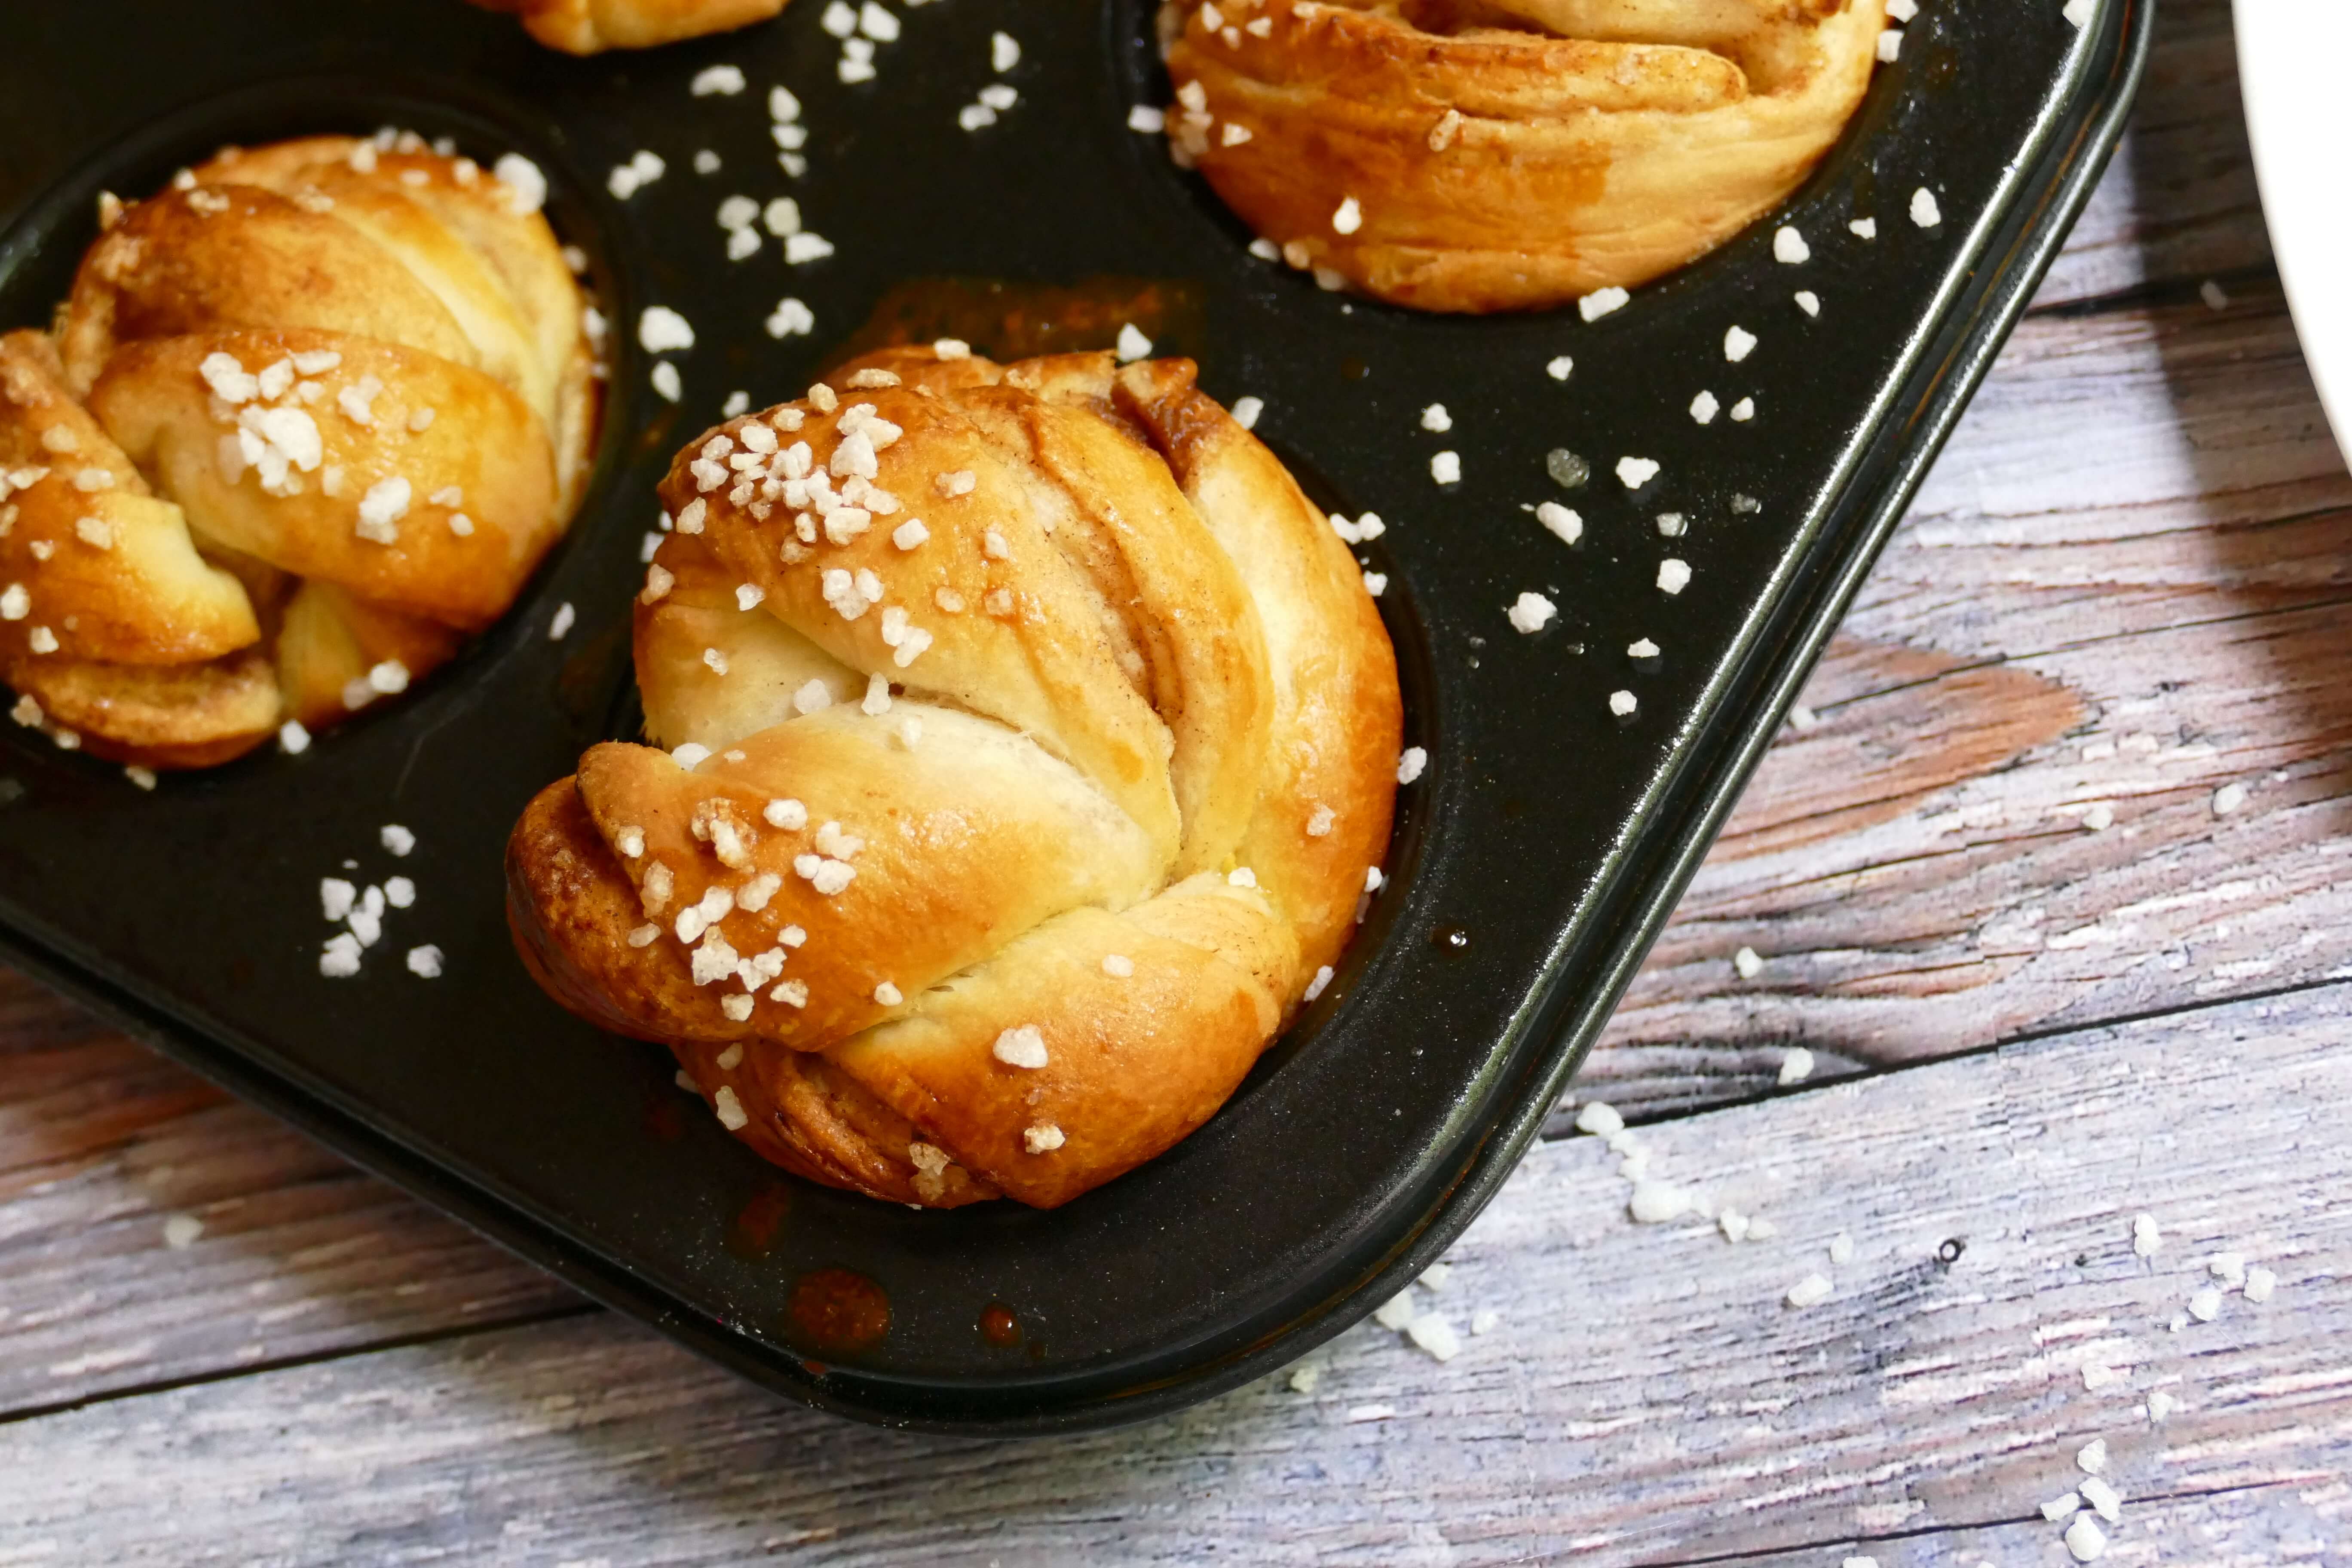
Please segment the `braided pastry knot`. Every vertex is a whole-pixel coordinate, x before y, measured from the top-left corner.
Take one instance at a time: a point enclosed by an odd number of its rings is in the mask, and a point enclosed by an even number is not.
[[[83,262],[54,336],[19,331],[0,342],[0,673],[23,695],[18,716],[79,737],[100,754],[158,765],[206,766],[251,748],[289,716],[312,728],[336,721],[439,664],[503,612],[571,514],[585,475],[598,405],[582,297],[538,205],[532,170],[512,184],[416,143],[319,138],[221,154],[154,199],[116,211]]]
[[[1348,940],[1390,831],[1402,718],[1393,651],[1349,552],[1271,454],[1194,385],[1192,363],[1077,354],[1004,365],[902,349],[856,363],[846,385],[719,428],[674,466],[662,492],[674,521],[636,609],[635,666],[653,746],[606,743],[531,804],[509,843],[509,911],[524,957],[553,995],[594,1022],[670,1046],[730,1128],[769,1158],[814,1180],[886,1198],[944,1207],[1001,1194],[1054,1206],[1162,1152],[1212,1115]]]
[[[1884,19],[1884,0],[1171,0],[1160,16],[1167,63],[1178,92],[1167,123],[1177,162],[1198,166],[1218,195],[1295,267],[1318,268],[1385,300],[1433,310],[1476,311],[1554,306],[1603,288],[1641,284],[1713,248],[1786,197],[1832,144],[1866,89]]]
[[[780,15],[786,0],[472,0],[484,9],[518,14],[533,38],[550,47],[584,57],[611,48],[644,48],[748,26]]]

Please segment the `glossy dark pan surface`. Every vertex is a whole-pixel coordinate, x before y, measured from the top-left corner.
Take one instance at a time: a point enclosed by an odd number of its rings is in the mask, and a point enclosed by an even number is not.
[[[1645,950],[1869,562],[1990,358],[2112,146],[2147,43],[2146,0],[2112,0],[2079,32],[2053,0],[1927,1],[1841,147],[1785,214],[1605,317],[1427,318],[1349,300],[1245,253],[1248,236],[1126,115],[1165,100],[1141,4],[910,7],[872,83],[843,85],[819,0],[800,0],[773,26],[648,54],[571,61],[454,0],[195,5],[87,0],[1,11],[0,325],[43,323],[93,232],[97,192],[144,195],[221,142],[394,124],[541,163],[562,237],[585,249],[617,340],[602,466],[575,530],[502,625],[406,699],[290,758],[271,752],[142,794],[115,770],[14,728],[0,737],[0,943],[20,963],[614,1305],[794,1397],[864,1419],[975,1433],[1061,1430],[1164,1412],[1261,1373],[1353,1321],[1443,1250],[1510,1169]],[[547,1002],[511,956],[501,918],[500,847],[523,801],[628,714],[627,611],[660,468],[740,388],[757,406],[790,396],[861,333],[959,329],[984,350],[1104,344],[1130,316],[1225,400],[1262,397],[1260,430],[1327,506],[1389,523],[1370,547],[1427,773],[1402,791],[1389,876],[1338,979],[1213,1123],[1165,1157],[1059,1211],[910,1212],[790,1181],[724,1135],[656,1050],[597,1034]],[[321,979],[320,878],[417,883],[356,980]],[[788,267],[775,239],[732,263],[714,214],[730,195],[791,195],[834,255]],[[811,1327],[831,1269],[863,1277],[888,1303],[887,1333],[855,1351]],[[697,329],[677,405],[656,397],[632,328],[650,304],[677,308]],[[765,101],[781,83],[803,104],[807,174],[779,169]],[[1021,95],[991,126],[960,129],[957,111],[998,79]],[[642,148],[667,171],[624,204],[604,180]],[[1527,510],[1552,500],[1582,514],[1582,544],[1563,546]],[[1523,590],[1556,602],[1559,618],[1530,637],[1505,618]],[[814,312],[814,332],[774,340],[761,323],[790,295]],[[696,73],[727,61],[749,79],[740,96],[693,96]],[[1771,227],[1788,220],[1810,241],[1804,266],[1775,260]],[[410,975],[400,955],[427,942],[449,955],[441,979]],[[1555,448],[1586,460],[1590,482],[1564,490],[1546,468]],[[1628,455],[1661,465],[1637,491],[1613,471]],[[990,57],[1000,28],[1022,47],[1001,77]],[[1692,569],[1679,595],[1656,586],[1666,557]],[[1460,453],[1460,483],[1433,482],[1437,451]],[[416,835],[404,859],[382,847],[387,823]],[[1701,426],[1688,406],[1706,389],[1725,411]],[[1941,222],[1915,224],[1912,193],[1927,188]],[[1738,363],[1724,349],[1735,325],[1759,341]],[[992,1306],[1010,1312],[1015,1333],[981,1331]]]

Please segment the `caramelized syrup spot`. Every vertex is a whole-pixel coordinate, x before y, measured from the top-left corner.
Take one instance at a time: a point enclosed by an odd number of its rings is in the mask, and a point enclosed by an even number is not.
[[[791,1201],[790,1188],[777,1183],[762,1189],[745,1204],[730,1225],[726,1244],[730,1254],[748,1258],[762,1258],[772,1250],[779,1229],[789,1212]]]
[[[1002,1349],[1008,1349],[1019,1344],[1022,1335],[1019,1321],[1012,1310],[1002,1302],[992,1302],[983,1310],[978,1321],[979,1331],[983,1340],[992,1346]]]
[[[891,1319],[887,1296],[877,1283],[848,1269],[827,1268],[803,1277],[793,1288],[786,1308],[790,1318],[802,1335],[823,1350],[836,1352],[855,1352],[871,1346],[887,1335]]]

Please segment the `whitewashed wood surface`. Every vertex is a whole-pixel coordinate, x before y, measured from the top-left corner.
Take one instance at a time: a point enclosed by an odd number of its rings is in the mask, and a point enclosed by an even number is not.
[[[1544,1144],[1461,1244],[1442,1310],[1500,1318],[1445,1365],[1370,1324],[1318,1354],[1312,1394],[1276,1378],[1152,1426],[1066,1441],[991,1445],[892,1436],[788,1409],[607,1314],[12,976],[0,975],[0,1563],[367,1562],[961,1563],[1702,1562],[2056,1564],[2073,1561],[2038,1505],[2074,1485],[2074,1451],[2104,1435],[2124,1513],[2102,1563],[2352,1563],[2352,1056],[2351,851],[2352,492],[2296,353],[2260,230],[2220,0],[2169,3],[2132,137],[1853,614],[1731,826],[1577,1087],[1640,1118],[1656,1170],[1770,1217],[1780,1236],[1735,1246],[1696,1225],[1633,1226],[1614,1158],[1585,1136]],[[2275,1271],[2276,1293],[2174,1328],[2221,1249]],[[1835,1279],[1830,1300],[1801,1311],[1781,1296],[1811,1269]],[[1817,1054],[1813,1082],[1775,1089],[1790,1046]],[[2136,1258],[2129,1222],[2157,1217],[2163,1248]],[[2081,1368],[2094,1360],[2126,1375],[2093,1391]]]
[[[1370,1322],[1307,1359],[1321,1379],[1304,1394],[1284,1375],[1140,1429],[1031,1444],[906,1437],[790,1409],[607,1314],[464,1334],[111,1399],[0,1427],[0,1509],[19,1558],[103,1542],[115,1562],[425,1560],[445,1550],[528,1562],[732,1563],[784,1542],[808,1563],[1192,1562],[1485,1563],[1570,1553],[1598,1563],[1678,1561],[1769,1549],[1871,1552],[1885,1563],[1966,1561],[1975,1532],[2015,1524],[2016,1562],[2049,1561],[2059,1534],[2035,1510],[2081,1480],[2074,1456],[2102,1436],[2123,1506],[2116,1561],[2157,1561],[2164,1538],[2141,1522],[2142,1501],[2259,1490],[2330,1531],[2352,1522],[2352,1362],[2320,1323],[2352,1277],[2352,1206],[2342,1202],[2352,1130],[2352,987],[2336,986],[2068,1035],[1679,1119],[1644,1130],[1653,1172],[1776,1223],[1777,1237],[1733,1245],[1706,1221],[1634,1226],[1614,1155],[1590,1136],[1541,1144],[1455,1250],[1444,1291],[1420,1295],[1463,1329],[1483,1310],[1500,1319],[1444,1365]],[[2223,1250],[2276,1274],[2269,1301],[2229,1291],[2210,1323],[2187,1316]],[[1816,1270],[1834,1282],[1829,1300],[1800,1310],[1783,1293]],[[2161,1227],[2156,1254],[2135,1255],[2133,1221],[2147,1212]]]

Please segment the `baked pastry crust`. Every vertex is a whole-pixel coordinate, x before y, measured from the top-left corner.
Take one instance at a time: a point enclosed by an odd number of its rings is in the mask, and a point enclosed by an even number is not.
[[[1402,721],[1393,651],[1351,555],[1273,456],[1194,385],[1191,363],[1076,354],[1009,364],[891,349],[845,366],[848,389],[728,423],[679,456],[662,489],[677,528],[664,540],[636,612],[635,652],[651,745],[602,744],[530,804],[509,845],[509,918],[526,963],[552,996],[603,1027],[669,1045],[730,1126],[769,1158],[811,1179],[891,1200],[944,1207],[1000,1194],[1050,1208],[1161,1152],[1213,1114],[1345,942],[1390,832]]]
[[[19,331],[0,340],[0,677],[22,694],[16,716],[115,759],[169,768],[211,765],[257,745],[290,716],[317,730],[438,665],[503,612],[570,517],[586,477],[598,400],[581,296],[544,219],[500,179],[421,144],[322,137],[222,153],[151,201],[109,208],[105,231],[85,257],[54,335]]]
[[[1425,310],[1474,312],[1553,307],[1604,288],[1642,284],[1714,248],[1789,195],[1832,145],[1866,90],[1885,16],[1883,0],[1171,0],[1160,15],[1168,67],[1179,91],[1167,125],[1177,161],[1196,166],[1230,207],[1292,261],[1385,300]]]
[[[517,14],[534,39],[550,47],[583,57],[614,48],[644,48],[746,26],[779,16],[786,0],[472,0],[485,9]]]

